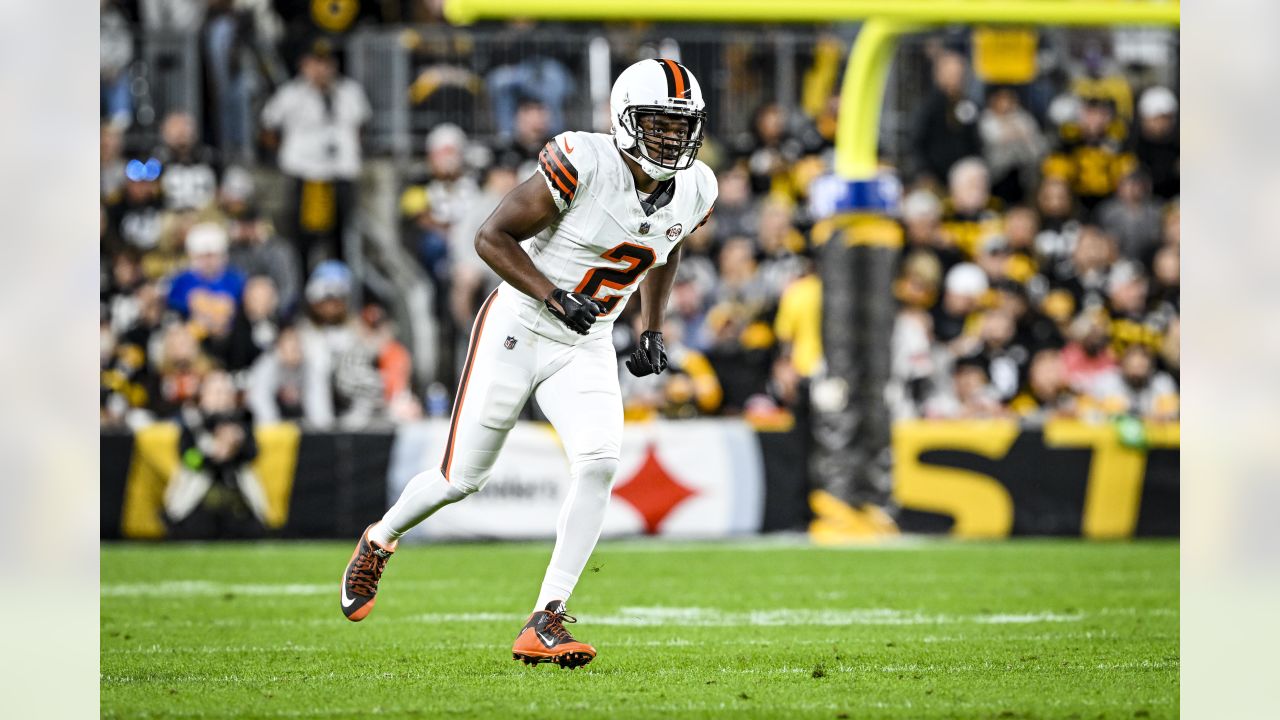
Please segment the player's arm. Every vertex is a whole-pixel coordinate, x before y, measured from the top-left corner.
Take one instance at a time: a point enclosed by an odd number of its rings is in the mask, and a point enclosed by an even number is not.
[[[541,176],[535,173],[505,196],[493,213],[479,229],[475,242],[477,253],[503,280],[530,297],[544,300],[549,310],[570,328],[584,335],[601,310],[594,301],[583,295],[559,289],[537,269],[519,242],[540,232],[552,224],[560,213]]]
[[[670,252],[666,263],[649,271],[639,287],[642,305],[641,311],[644,330],[661,332],[669,296],[680,260],[683,242]]]
[[[669,254],[666,263],[649,271],[639,288],[642,303],[641,310],[643,330],[638,346],[626,363],[627,369],[634,375],[639,377],[662,372],[669,366],[661,330],[665,316],[665,310],[681,256],[682,245],[678,245]]]

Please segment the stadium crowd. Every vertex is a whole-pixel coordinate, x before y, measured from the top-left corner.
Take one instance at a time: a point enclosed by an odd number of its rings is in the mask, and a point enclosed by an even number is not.
[[[521,91],[521,67],[491,74],[495,134],[476,138],[451,123],[430,129],[422,157],[398,190],[401,240],[432,282],[443,359],[436,378],[414,378],[412,359],[385,307],[349,268],[344,232],[357,212],[364,156],[361,132],[371,113],[365,89],[341,72],[339,36],[301,44],[311,2],[169,2],[166,23],[188,22],[204,43],[211,110],[203,123],[179,110],[160,118],[157,146],[137,146],[128,74],[152,4],[102,1],[101,253],[101,416],[103,425],[137,426],[168,417],[209,431],[201,450],[208,458],[244,455],[245,433],[218,429],[292,418],[318,428],[354,428],[445,415],[477,305],[499,280],[474,252],[473,234],[506,191],[532,172],[537,151],[563,124],[564,92]],[[894,380],[887,394],[895,418],[1020,418],[1033,424],[1049,417],[1177,419],[1178,413],[1179,306],[1178,101],[1173,91],[1088,44],[1069,67],[1017,76],[988,66],[979,32],[923,43],[932,72],[930,93],[912,108],[907,146],[886,160],[905,184],[900,218],[904,239],[894,287],[898,311],[891,350]],[[743,415],[764,421],[786,413],[822,367],[820,245],[807,204],[808,183],[831,167],[834,101],[811,113],[766,102],[741,136],[709,137],[702,156],[719,177],[720,197],[710,223],[688,239],[663,328],[673,371],[641,381],[620,370],[629,418]],[[250,75],[228,48],[258,47],[275,43],[294,74],[252,103]],[[614,329],[620,359],[635,346],[635,302]],[[286,199],[267,203],[262,179],[275,177]],[[225,403],[228,377],[243,400]],[[208,385],[224,400],[200,402]],[[431,3],[385,3],[415,11]]]

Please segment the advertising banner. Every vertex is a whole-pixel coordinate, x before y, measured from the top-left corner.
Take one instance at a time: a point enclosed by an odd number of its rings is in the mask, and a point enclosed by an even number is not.
[[[633,423],[626,427],[613,494],[603,530],[604,537],[644,534],[678,537],[713,537],[760,532],[764,505],[763,461],[755,432],[744,422],[733,420]],[[510,432],[487,485],[477,494],[444,509],[410,533],[409,538],[500,539],[553,537],[560,507],[570,482],[568,462],[555,431],[547,424],[521,422]],[[401,428],[393,448],[387,502],[394,500],[415,474],[438,466],[449,430],[445,421],[431,421]]]

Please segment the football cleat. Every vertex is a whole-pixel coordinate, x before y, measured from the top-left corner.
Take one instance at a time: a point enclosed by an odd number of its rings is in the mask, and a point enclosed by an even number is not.
[[[343,574],[341,586],[341,604],[343,612],[347,619],[356,622],[361,620],[371,612],[374,606],[379,582],[388,560],[395,550],[395,543],[387,549],[369,539],[370,525],[363,533]]]
[[[588,664],[595,656],[597,651],[590,645],[576,641],[564,626],[565,622],[574,623],[577,619],[566,614],[564,602],[557,600],[549,603],[544,610],[533,612],[517,637],[513,646],[513,658],[529,666],[547,662],[556,664],[563,668],[575,668]]]

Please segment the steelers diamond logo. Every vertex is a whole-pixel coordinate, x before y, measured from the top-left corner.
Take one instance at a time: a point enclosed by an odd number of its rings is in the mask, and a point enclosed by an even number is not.
[[[652,535],[657,534],[664,520],[682,503],[697,494],[694,490],[684,485],[663,466],[657,455],[655,446],[651,444],[646,450],[643,462],[631,477],[614,490],[614,495],[626,501],[640,514],[644,522],[646,534]]]

